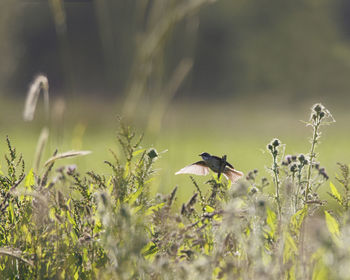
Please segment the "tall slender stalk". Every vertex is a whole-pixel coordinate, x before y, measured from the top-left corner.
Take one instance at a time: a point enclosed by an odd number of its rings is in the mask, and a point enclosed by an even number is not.
[[[316,157],[315,148],[316,150],[316,145],[318,144],[321,133],[320,131],[319,133],[320,126],[323,124],[328,124],[336,121],[334,119],[328,110],[321,104],[315,104],[312,108],[311,116],[309,122],[306,124],[312,126],[313,130],[313,135],[311,141],[311,148],[309,154],[309,160],[310,162],[309,167],[307,173],[307,178],[305,194],[305,201],[309,200],[308,199],[308,196],[311,190],[311,180],[312,170],[314,166],[314,161]]]
[[[277,203],[278,209],[278,216],[280,219],[281,215],[281,209],[282,211],[280,196],[280,181],[279,176],[278,153],[278,149],[277,147],[281,145],[280,140],[276,139],[274,139],[267,147],[268,149],[271,153],[273,160],[272,170],[276,187],[276,193],[275,198]]]
[[[313,127],[313,136],[311,142],[311,147],[309,155],[310,163],[308,168],[307,177],[307,184],[305,194],[305,201],[307,201],[309,192],[310,192],[311,177],[313,164],[314,160],[316,156],[315,152],[315,148],[318,141],[319,135],[318,130],[321,122],[320,118],[315,124]]]

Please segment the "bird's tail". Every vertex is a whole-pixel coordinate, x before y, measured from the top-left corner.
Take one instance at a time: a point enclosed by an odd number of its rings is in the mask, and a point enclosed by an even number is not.
[[[224,173],[224,174],[231,182],[232,183],[236,182],[239,179],[245,175],[240,171],[227,167],[226,166]]]

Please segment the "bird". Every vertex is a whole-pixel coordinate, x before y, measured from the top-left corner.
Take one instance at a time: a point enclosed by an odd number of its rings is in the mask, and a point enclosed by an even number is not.
[[[245,175],[242,172],[234,169],[232,165],[226,161],[226,154],[221,158],[210,154],[206,152],[199,154],[203,160],[194,163],[184,167],[174,174],[176,175],[181,174],[189,174],[202,175],[204,176],[209,174],[209,169],[218,174],[219,179],[221,174],[222,174],[233,183]]]

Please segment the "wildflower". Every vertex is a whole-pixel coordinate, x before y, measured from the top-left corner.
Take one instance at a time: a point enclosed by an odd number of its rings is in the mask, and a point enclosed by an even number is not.
[[[295,163],[291,165],[290,170],[291,172],[295,173],[296,172],[298,168],[297,163],[296,165]]]
[[[274,147],[278,147],[280,144],[280,140],[276,138],[276,139],[273,140],[272,145]]]
[[[69,165],[65,168],[67,168],[67,174],[69,175],[73,175],[77,168],[78,167],[74,164],[70,165]]]
[[[298,158],[298,160],[301,162],[299,163],[304,163],[305,159],[305,156],[302,154],[300,154]]]
[[[319,168],[319,174],[326,180],[330,179],[329,178],[328,174],[326,172],[325,168]]]
[[[155,149],[151,149],[147,154],[151,160],[152,159],[159,157],[158,156],[158,154],[156,150]]]
[[[252,187],[250,191],[252,195],[253,195],[258,192],[258,189],[256,187]]]
[[[263,200],[259,200],[258,202],[258,206],[262,208],[265,207],[265,201]]]
[[[316,104],[313,109],[316,113],[320,113],[322,111],[323,107],[321,104]]]
[[[248,172],[248,173],[246,177],[247,180],[251,180],[254,181],[255,179],[254,173],[255,172],[252,171]]]

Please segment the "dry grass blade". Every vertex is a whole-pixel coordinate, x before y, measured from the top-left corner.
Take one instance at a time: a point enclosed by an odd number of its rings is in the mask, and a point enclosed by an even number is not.
[[[208,4],[217,1],[215,0],[193,0],[191,1],[174,1],[174,3],[178,3],[170,10],[165,9],[158,9],[157,5],[150,5],[153,9],[148,13],[151,15],[147,25],[150,26],[143,35],[138,45],[138,47],[135,64],[135,69],[132,75],[132,79],[129,88],[126,92],[126,98],[122,114],[128,118],[132,117],[135,113],[138,103],[147,91],[147,87],[148,81],[154,71],[155,57],[159,56],[165,48],[167,40],[167,36],[173,27],[179,22],[188,16],[198,11],[204,4]],[[188,70],[184,69],[185,73]],[[153,17],[154,22],[151,21]],[[192,65],[187,65],[187,67]]]
[[[36,107],[37,103],[41,90],[43,90],[44,98],[45,110],[48,117],[49,103],[49,94],[48,92],[49,86],[47,77],[43,75],[40,75],[36,77],[34,81],[31,85],[28,92],[25,104],[23,115],[24,120],[29,121],[33,120]]]
[[[91,153],[91,151],[70,151],[66,152],[63,153],[59,154],[58,154],[52,157],[45,162],[45,166],[47,166],[51,163],[55,162],[55,161],[60,159],[74,157],[87,155]]]
[[[160,131],[162,118],[165,113],[167,107],[173,98],[190,71],[193,65],[193,61],[188,58],[182,59],[174,72],[172,77],[170,81],[156,100],[154,108],[151,112],[149,119],[148,128],[149,131],[156,134]]]
[[[39,168],[39,167],[43,152],[47,142],[49,134],[48,128],[46,127],[44,127],[41,132],[40,136],[38,140],[36,149],[35,153],[34,162],[34,169],[36,172]]]
[[[26,259],[21,256],[21,253],[23,253],[19,250],[15,250],[11,249],[0,248],[0,255],[5,255],[10,256],[22,261],[22,262],[26,263],[31,266],[33,266],[33,262]]]

